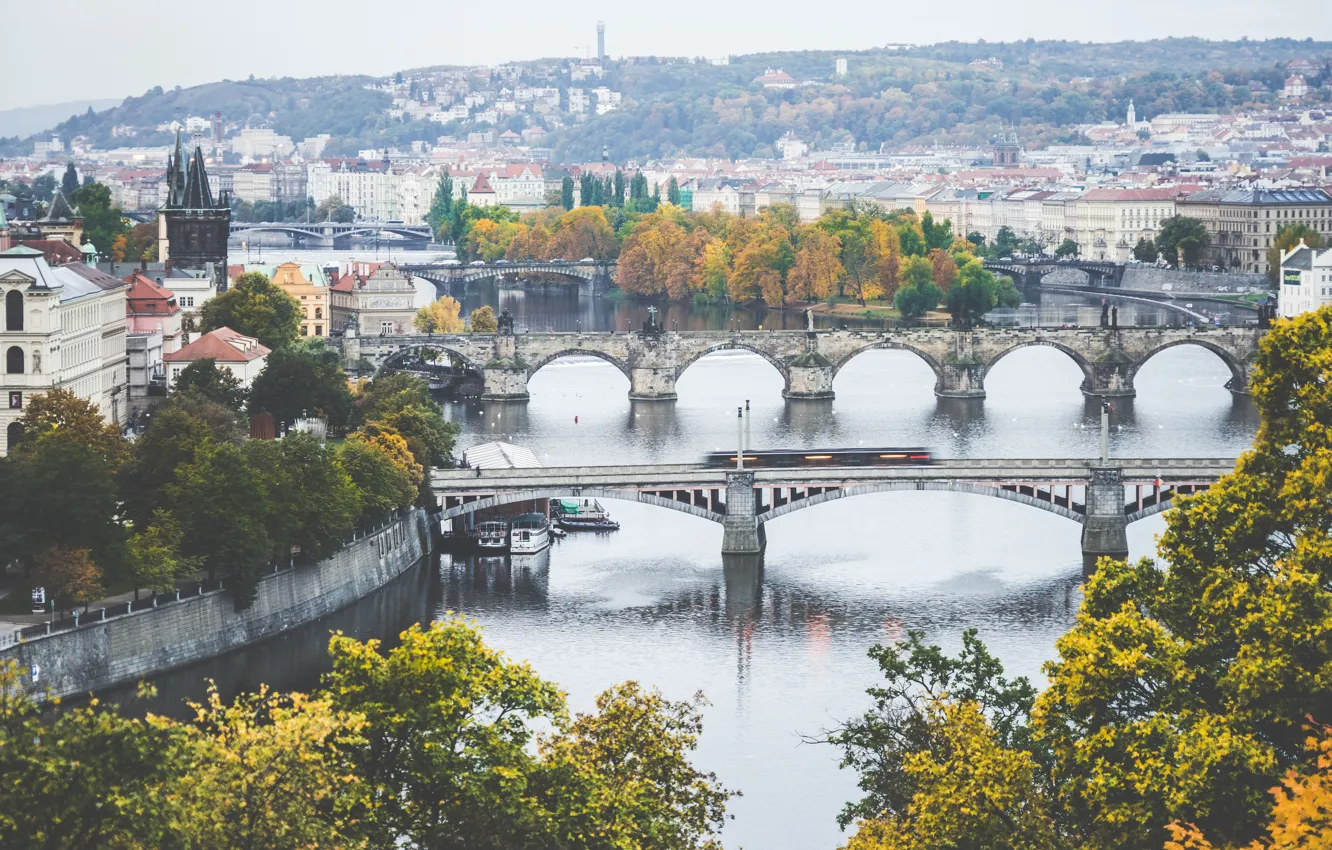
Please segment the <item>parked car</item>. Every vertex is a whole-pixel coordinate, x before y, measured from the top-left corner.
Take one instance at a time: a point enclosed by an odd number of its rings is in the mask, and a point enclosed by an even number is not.
[[[486,265],[485,261],[481,260],[475,260],[468,264],[471,266],[484,266]]]
[[[495,265],[507,265],[509,262],[505,259],[500,259],[495,262]]]
[[[594,263],[597,261],[590,257],[586,257],[578,262],[585,263]]]

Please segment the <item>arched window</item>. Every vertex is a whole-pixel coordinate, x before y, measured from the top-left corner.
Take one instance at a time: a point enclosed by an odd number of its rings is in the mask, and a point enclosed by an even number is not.
[[[7,452],[11,452],[21,443],[23,435],[23,425],[17,421],[9,423],[7,430]]]
[[[23,349],[18,346],[11,346],[6,353],[6,373],[11,374],[22,374],[25,370],[25,357]]]
[[[323,312],[321,307],[315,307],[315,319],[323,319]]]
[[[6,331],[24,331],[24,306],[22,293],[17,290],[11,290],[6,296]]]

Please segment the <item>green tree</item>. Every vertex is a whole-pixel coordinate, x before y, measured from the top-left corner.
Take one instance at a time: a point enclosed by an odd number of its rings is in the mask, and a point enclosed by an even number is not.
[[[254,378],[249,395],[249,409],[251,413],[269,413],[284,430],[298,419],[306,416],[323,417],[331,428],[339,432],[346,427],[352,409],[352,399],[347,376],[342,370],[340,353],[320,339],[305,339],[270,354],[263,370]]]
[[[1080,249],[1077,243],[1069,238],[1065,238],[1055,250],[1055,256],[1059,258],[1076,258],[1079,254]]]
[[[299,303],[259,272],[249,272],[238,276],[229,289],[209,300],[200,311],[201,329],[206,332],[225,327],[247,336],[256,338],[261,344],[275,351],[295,341],[298,337],[302,310]]]
[[[183,532],[182,553],[188,557],[199,558],[211,577],[224,579],[239,608],[247,607],[253,601],[259,573],[269,562],[274,549],[265,525],[266,518],[277,508],[270,503],[268,490],[260,473],[253,468],[240,448],[232,443],[214,443],[200,450],[194,459],[178,467],[176,478],[166,489],[173,513],[180,521]]]
[[[998,259],[1010,258],[1013,254],[1021,249],[1021,241],[1012,229],[1006,225],[1000,227],[991,250],[991,256]]]
[[[211,358],[204,358],[193,362],[178,373],[173,381],[172,391],[177,394],[190,396],[221,405],[230,410],[238,412],[244,410],[249,393],[241,384],[240,380],[228,369],[217,367],[216,361]]]
[[[673,174],[669,179],[667,185],[667,202],[676,206],[680,206],[681,202],[681,193],[678,181]]]
[[[1332,309],[1326,308],[1275,324],[1261,341],[1249,384],[1262,420],[1252,449],[1241,457],[1234,472],[1203,493],[1177,502],[1158,545],[1161,564],[1146,559],[1134,564],[1102,560],[1090,581],[1074,628],[1057,642],[1058,658],[1045,667],[1051,686],[1040,696],[1032,721],[1039,742],[1050,749],[1069,817],[1079,826],[1089,847],[1161,845],[1172,820],[1194,824],[1220,844],[1235,846],[1257,838],[1271,804],[1267,791],[1290,769],[1306,772],[1315,757],[1304,747],[1307,723],[1328,724],[1327,671],[1332,670],[1332,564],[1327,544],[1332,498],[1325,483],[1332,470],[1332,385],[1325,379],[1327,354],[1332,348]]]
[[[103,184],[93,183],[79,188],[68,198],[70,204],[78,208],[79,216],[83,221],[83,244],[92,244],[98,251],[100,256],[108,257],[117,238],[129,233],[129,227],[120,209],[113,205],[110,189]]]
[[[936,224],[931,213],[926,210],[921,220],[921,226],[927,251],[938,249],[945,251],[950,248],[954,240],[951,221],[946,219],[940,224]]]
[[[51,201],[58,183],[53,174],[47,173],[35,178],[32,185],[32,190],[34,199],[43,203]]]
[[[1139,239],[1133,250],[1133,257],[1140,262],[1148,264],[1155,264],[1159,257],[1159,252],[1154,241],[1144,237]]]
[[[347,474],[359,492],[361,509],[355,523],[360,527],[367,528],[383,520],[395,509],[408,506],[414,501],[419,487],[382,447],[379,441],[367,439],[358,434],[351,434],[337,450],[337,463]],[[403,440],[402,453],[410,455]]]
[[[511,662],[483,643],[477,630],[453,618],[404,630],[398,646],[382,654],[377,640],[362,642],[338,635],[329,644],[334,666],[326,681],[336,709],[366,717],[365,742],[353,752],[357,773],[368,782],[369,802],[364,814],[373,846],[391,847],[402,837],[415,846],[490,848],[538,846],[544,819],[525,789],[525,779],[536,770],[532,721],[561,722],[565,719],[564,699],[556,687],[540,679],[527,664]]]
[[[563,178],[561,184],[561,205],[565,211],[573,209],[575,205],[574,192],[574,185],[572,177],[566,174]]]
[[[260,477],[266,497],[260,517],[265,521],[274,559],[281,563],[295,550],[299,550],[299,562],[313,563],[335,552],[354,529],[362,509],[360,496],[347,472],[335,462],[335,453],[312,435],[302,432],[291,432],[280,440],[246,442],[244,450],[249,466]]]
[[[76,169],[72,160],[68,162],[61,180],[61,189],[66,198],[70,198],[80,187],[80,181]]]
[[[987,312],[1000,303],[1001,290],[1006,306],[1015,306],[1014,300],[1020,304],[1020,297],[1013,288],[1011,281],[1005,278],[1006,286],[1001,286],[993,274],[984,269],[980,261],[973,258],[959,269],[958,280],[946,293],[946,303],[956,326],[964,328],[972,327]]]
[[[1279,227],[1271,245],[1267,250],[1266,255],[1269,270],[1268,275],[1272,283],[1277,283],[1279,278],[1282,253],[1290,251],[1302,243],[1311,249],[1323,249],[1324,239],[1321,233],[1309,225],[1302,222],[1292,222]]]
[[[903,270],[904,285],[897,293],[894,299],[894,305],[904,317],[919,317],[936,308],[944,296],[942,291],[935,285],[933,278],[933,264],[927,259],[920,257],[910,257],[907,261]]]
[[[430,226],[433,233],[438,234],[441,228],[450,218],[454,201],[454,185],[451,176],[446,174],[441,177],[430,207],[425,219]]]
[[[154,514],[150,523],[129,538],[126,548],[126,558],[127,566],[136,586],[155,591],[172,591],[177,580],[194,576],[201,569],[201,561],[196,557],[184,557],[181,552],[184,537],[179,522],[166,510],[158,509]]]
[[[1172,266],[1183,264],[1187,266],[1197,265],[1202,252],[1210,245],[1210,236],[1201,220],[1179,215],[1162,220],[1156,240],[1156,244],[1160,254]]]
[[[354,221],[356,217],[354,209],[346,204],[340,196],[334,195],[327,198],[317,206],[314,219],[318,222],[328,222],[349,223]]]

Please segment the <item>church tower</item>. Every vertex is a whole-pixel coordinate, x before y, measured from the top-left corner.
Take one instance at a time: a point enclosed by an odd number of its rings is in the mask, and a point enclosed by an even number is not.
[[[1126,124],[1129,129],[1136,127],[1136,112],[1133,100],[1131,98],[1127,109]]]
[[[186,162],[178,131],[174,153],[169,157],[167,173],[168,197],[158,216],[158,258],[176,269],[202,271],[211,269],[215,289],[219,292],[226,290],[229,228],[231,216],[228,194],[223,191],[215,201],[208,179],[202,149],[197,145],[193,156]]]

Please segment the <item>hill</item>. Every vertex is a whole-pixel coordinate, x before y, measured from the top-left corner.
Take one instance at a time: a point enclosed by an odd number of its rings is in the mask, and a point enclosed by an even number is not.
[[[0,110],[0,137],[9,136],[28,136],[53,126],[65,118],[83,113],[89,109],[96,111],[105,110],[120,102],[115,99],[94,99]]]

